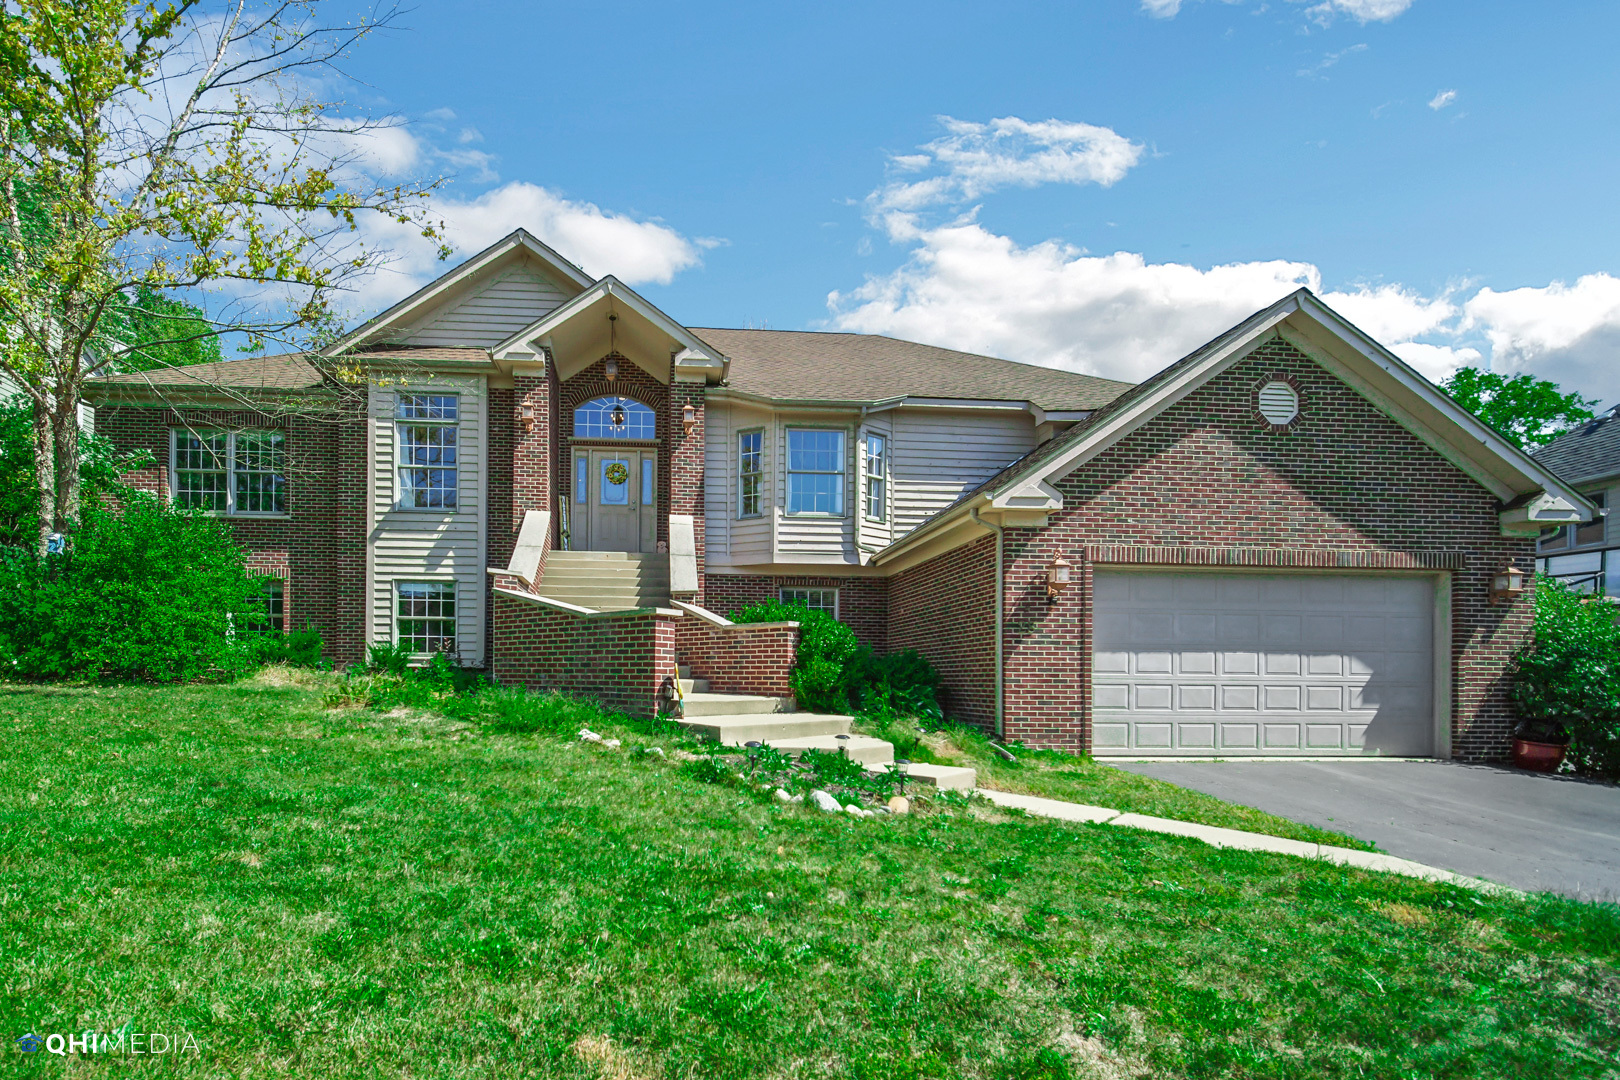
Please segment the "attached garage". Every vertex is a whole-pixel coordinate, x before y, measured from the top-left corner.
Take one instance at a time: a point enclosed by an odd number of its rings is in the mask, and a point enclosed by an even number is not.
[[[1094,576],[1093,641],[1093,753],[1134,756],[1431,756],[1446,750],[1436,744],[1435,655],[1435,577],[1374,574],[1097,571]]]

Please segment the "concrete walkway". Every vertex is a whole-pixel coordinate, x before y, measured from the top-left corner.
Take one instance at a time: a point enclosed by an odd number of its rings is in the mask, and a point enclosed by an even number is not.
[[[1364,869],[1383,871],[1489,891],[1515,891],[1490,882],[1384,854],[1292,840],[1273,836],[1117,811],[1112,809],[981,788],[976,793],[999,806],[1020,810],[1030,815],[1074,822],[1100,823],[1195,838],[1217,847],[1272,852],[1328,861]]]
[[[1109,762],[1120,768],[1187,787],[1292,820],[1353,835],[1399,857],[1530,891],[1547,891],[1612,903],[1620,899],[1620,787],[1566,776],[1548,776],[1500,766],[1448,762],[1362,759],[1329,761]]]

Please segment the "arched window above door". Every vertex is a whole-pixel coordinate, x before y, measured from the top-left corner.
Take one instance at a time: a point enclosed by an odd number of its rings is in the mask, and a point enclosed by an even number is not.
[[[652,409],[641,403],[625,397],[609,396],[591,400],[575,408],[573,436],[581,438],[637,439],[655,439],[655,415]]]

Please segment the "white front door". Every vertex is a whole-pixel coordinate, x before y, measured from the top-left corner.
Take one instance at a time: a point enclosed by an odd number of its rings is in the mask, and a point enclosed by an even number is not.
[[[1428,755],[1435,753],[1433,619],[1434,589],[1431,578],[1368,575],[1098,572],[1095,576],[1093,672],[1093,752],[1097,755],[1251,756]]]
[[[584,480],[585,496],[583,507],[576,491],[575,508],[584,510],[584,535],[575,537],[575,548],[588,550],[639,552],[652,550],[656,521],[655,454],[631,449],[621,450],[591,449],[576,452],[575,470],[576,484]]]

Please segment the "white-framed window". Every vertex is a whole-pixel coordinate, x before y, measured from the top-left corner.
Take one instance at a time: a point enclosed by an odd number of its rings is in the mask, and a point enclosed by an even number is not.
[[[886,516],[886,494],[887,458],[885,437],[869,433],[865,439],[865,518],[882,523]]]
[[[262,633],[284,633],[286,629],[285,610],[285,582],[279,578],[268,578],[263,581],[261,597],[264,605],[264,612],[253,620],[252,630]]]
[[[573,433],[575,437],[650,440],[656,437],[656,418],[652,409],[645,404],[622,396],[596,398],[579,406],[575,409]]]
[[[404,393],[399,396],[397,411],[398,424],[400,508],[454,510],[457,504],[457,425],[459,405],[457,396],[420,393]]]
[[[456,585],[451,582],[400,582],[396,584],[397,600],[396,641],[410,645],[412,652],[417,654],[452,653],[456,652]]]
[[[1587,498],[1596,505],[1598,512],[1590,522],[1572,526],[1574,534],[1573,542],[1575,546],[1582,546],[1601,543],[1605,540],[1606,526],[1606,492],[1587,493]]]
[[[791,514],[814,514],[835,516],[844,514],[844,432],[839,430],[807,428],[790,428],[787,432],[788,452],[787,475],[787,511]]]
[[[236,432],[176,429],[171,431],[171,497],[177,506],[228,515],[264,515],[287,513],[286,451],[284,434],[277,432]]]
[[[799,603],[811,610],[822,611],[836,619],[838,614],[838,590],[834,588],[781,588],[779,592],[779,601],[785,604]]]
[[[739,496],[738,513],[740,517],[760,516],[763,512],[763,456],[764,434],[762,430],[743,431],[738,436],[739,462]]]

